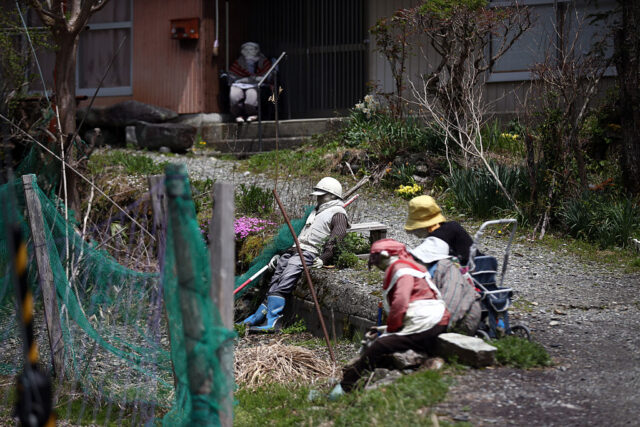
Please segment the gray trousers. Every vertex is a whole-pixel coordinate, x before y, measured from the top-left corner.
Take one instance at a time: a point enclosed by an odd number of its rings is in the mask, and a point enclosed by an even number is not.
[[[296,286],[297,282],[303,271],[302,263],[297,253],[287,252],[279,258],[274,274],[271,279],[269,289],[267,295],[274,295],[285,296],[291,294]],[[307,266],[309,269],[317,256],[309,252],[303,250],[303,256]]]
[[[244,90],[238,87],[231,86],[230,91],[230,110],[232,115],[236,117],[241,116],[248,116],[257,115],[258,107],[258,91],[254,88]]]

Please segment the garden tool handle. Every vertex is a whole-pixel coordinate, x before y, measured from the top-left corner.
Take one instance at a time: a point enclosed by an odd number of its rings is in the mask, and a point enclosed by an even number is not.
[[[237,288],[233,291],[234,295],[236,294],[255,279],[256,278],[267,270],[269,266],[269,264],[268,264],[263,267],[257,272]]]

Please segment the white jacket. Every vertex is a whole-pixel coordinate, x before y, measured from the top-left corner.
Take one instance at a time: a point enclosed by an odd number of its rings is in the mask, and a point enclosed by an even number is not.
[[[307,220],[304,227],[298,237],[300,244],[302,250],[319,255],[326,240],[329,236],[331,232],[331,222],[334,215],[338,213],[346,214],[342,200],[332,200],[321,205],[312,211]]]

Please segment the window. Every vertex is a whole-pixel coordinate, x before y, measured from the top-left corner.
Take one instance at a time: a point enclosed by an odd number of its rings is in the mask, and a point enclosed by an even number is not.
[[[113,58],[113,63],[104,78],[99,94],[103,96],[132,95],[132,18],[133,14],[132,5],[133,0],[111,0],[104,8],[91,17],[88,30],[82,31],[79,42],[77,61],[76,95],[93,95],[109,65]],[[121,43],[123,48],[115,55]]]
[[[562,45],[567,49],[567,44],[576,41],[577,46],[576,53],[585,53],[590,50],[594,42],[603,36],[606,29],[603,23],[592,23],[589,17],[593,13],[613,10],[615,2],[611,0],[595,3],[584,0],[578,0],[570,2],[566,0],[551,1],[547,0],[527,0],[520,3],[526,5],[530,8],[533,24],[494,65],[489,74],[488,82],[524,81],[532,78],[531,70],[534,65],[545,61],[546,56],[554,54],[556,48]],[[509,2],[492,0],[491,4],[497,6],[508,6]],[[490,45],[490,49],[496,49],[500,44],[500,40],[492,39]],[[612,55],[612,42],[605,50],[605,55]]]

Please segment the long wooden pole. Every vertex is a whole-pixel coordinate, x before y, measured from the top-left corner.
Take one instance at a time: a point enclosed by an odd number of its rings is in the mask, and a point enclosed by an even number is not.
[[[54,371],[58,378],[63,378],[64,372],[64,347],[54,279],[51,268],[45,233],[45,229],[40,201],[32,186],[36,175],[24,175],[22,178],[26,204],[33,243],[39,279],[43,295],[45,316]]]
[[[235,283],[234,236],[234,192],[233,185],[228,183],[215,183],[213,190],[213,210],[209,233],[211,275],[210,296],[220,315],[224,327],[231,330],[233,326],[234,295],[233,288]],[[229,341],[221,345],[217,352],[223,374],[226,378],[227,385],[233,383],[234,369],[233,342]],[[222,427],[229,427],[233,425],[233,391],[231,388],[228,395],[223,397],[220,403],[219,418]]]
[[[321,310],[309,271],[304,258],[298,239],[284,208],[275,189],[272,190],[275,199],[280,209],[293,237],[303,268],[312,296],[321,325],[326,343],[329,351],[332,362],[336,362],[334,353]]]

